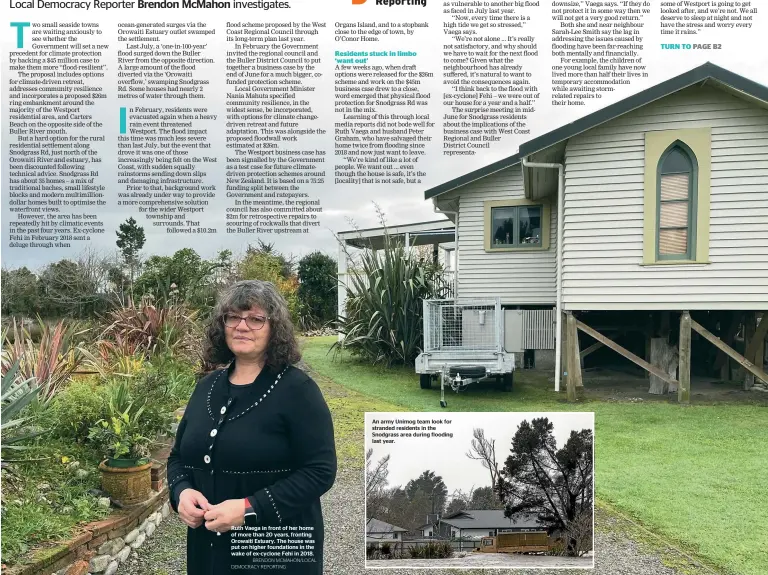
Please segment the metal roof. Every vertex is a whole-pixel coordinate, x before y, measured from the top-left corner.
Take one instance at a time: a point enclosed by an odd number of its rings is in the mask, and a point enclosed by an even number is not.
[[[453,514],[450,516],[441,518],[440,522],[459,528],[465,529],[469,528],[480,529],[488,528],[489,529],[522,528],[535,529],[542,528],[541,524],[538,520],[536,514],[524,513],[515,515],[514,518],[505,518],[503,510],[465,510]]]
[[[399,238],[404,239],[408,233],[410,246],[441,244],[447,244],[455,241],[455,225],[449,219],[445,219],[426,222],[357,230],[350,230],[337,233],[337,237],[347,245],[357,248],[363,248],[382,249],[386,243],[386,237],[392,239]]]
[[[768,87],[762,85],[714,64],[708,62],[704,64],[633,95],[620,101],[520,145],[519,154],[523,157],[551,146],[650,103],[691,86],[713,80],[715,86],[720,85],[731,88],[739,94],[768,103]]]
[[[386,533],[403,532],[407,532],[407,530],[400,527],[395,526],[380,520],[372,518],[367,521],[366,528],[366,533],[369,537],[373,533]]]
[[[361,229],[355,229],[338,232],[338,236],[345,239],[367,234],[376,235],[382,234],[386,231],[393,233],[402,233],[408,231],[424,231],[447,228],[453,229],[453,223],[447,218],[420,222],[415,222],[404,224]]]
[[[721,89],[725,89],[737,96],[762,103],[768,103],[768,87],[748,79],[709,62],[706,63],[572,122],[526,142],[520,145],[518,153],[424,191],[426,200],[488,176],[496,172],[518,164],[523,157],[535,153],[620,116],[683,89],[697,84],[702,85],[707,82]]]
[[[429,189],[425,191],[425,200],[447,192],[470,183],[476,180],[481,179],[496,172],[510,167],[520,163],[520,155],[516,154],[503,159],[444,183]]]

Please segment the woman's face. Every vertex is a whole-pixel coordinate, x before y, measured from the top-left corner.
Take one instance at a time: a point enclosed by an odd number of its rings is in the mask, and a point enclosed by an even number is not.
[[[258,306],[253,306],[247,311],[231,311],[224,315],[225,327],[225,342],[237,359],[258,359],[265,353],[270,340],[271,328],[266,312]],[[237,321],[237,325],[232,325]]]

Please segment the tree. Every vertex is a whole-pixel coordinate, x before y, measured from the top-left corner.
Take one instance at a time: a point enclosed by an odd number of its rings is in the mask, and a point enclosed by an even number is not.
[[[274,243],[267,243],[258,238],[256,247],[249,245],[246,251],[246,256],[253,254],[262,254],[273,257],[279,262],[280,266],[279,274],[285,279],[288,279],[294,276],[295,264],[295,260],[294,256],[287,256],[277,251],[274,247]]]
[[[373,454],[373,449],[369,449],[366,454],[366,513],[368,518],[379,518],[386,507],[386,486],[388,482],[388,465],[391,455],[387,455],[374,463],[372,458]]]
[[[486,438],[482,428],[475,428],[473,431],[473,439],[471,443],[472,449],[465,454],[471,459],[480,460],[482,464],[490,472],[491,486],[496,485],[498,474],[498,465],[496,460],[495,445],[495,440]]]
[[[383,520],[391,524],[396,525],[411,530],[415,529],[425,524],[432,509],[432,503],[430,497],[419,489],[410,497],[406,492],[406,490],[398,486],[390,489],[386,492],[385,507],[383,514]]]
[[[485,510],[504,509],[504,504],[499,499],[491,485],[486,487],[481,487],[474,490],[471,495],[471,499],[467,508],[479,510]]]
[[[216,295],[216,271],[223,266],[230,265],[228,258],[232,256],[226,250],[220,254],[216,260],[211,261],[202,259],[193,248],[184,248],[169,256],[152,256],[144,262],[142,274],[135,281],[134,292],[137,296],[152,295],[156,302],[162,303],[172,297],[185,302],[196,308],[206,308],[214,303]]]
[[[337,315],[338,287],[337,262],[332,258],[319,251],[315,251],[302,258],[298,264],[298,278],[299,282],[298,297],[303,310],[305,310],[307,318],[305,322],[309,326],[315,326],[322,325],[335,319]]]
[[[214,272],[214,283],[217,289],[225,287],[230,284],[235,272],[232,251],[228,249],[220,250],[215,261],[216,265]]]
[[[580,548],[578,539],[574,534],[578,532],[584,541],[582,525],[585,513],[591,517],[593,504],[593,435],[591,430],[572,431],[566,443],[558,450],[553,431],[554,427],[547,417],[522,421],[512,440],[511,455],[507,458],[498,478],[497,491],[501,500],[505,505],[505,516],[510,517],[520,512],[535,513],[550,533],[558,532],[566,538],[566,554],[573,556],[580,555],[589,550]]]
[[[459,511],[468,510],[499,510],[504,508],[504,504],[501,503],[494,491],[493,487],[487,486],[488,487],[471,488],[467,494],[458,489],[453,493],[446,509],[446,517]]]
[[[130,279],[125,273],[123,265],[117,264],[113,264],[108,267],[107,272],[107,278],[110,285],[110,289],[117,293],[121,301],[123,301],[125,296],[126,288],[131,286]]]
[[[237,279],[255,279],[272,282],[286,301],[293,320],[297,320],[298,312],[298,280],[295,275],[284,276],[287,266],[285,257],[277,253],[268,245],[268,249],[259,249],[249,248],[241,261],[237,265]]]
[[[129,269],[129,277],[132,286],[138,268],[140,252],[144,245],[146,240],[143,227],[137,225],[136,221],[131,217],[121,224],[116,234],[118,238],[116,244],[121,251],[125,262]]]
[[[38,289],[40,305],[40,312],[43,317],[88,317],[104,311],[111,302],[106,290],[109,272],[108,261],[89,249],[80,254],[76,260],[64,259],[51,263],[40,272],[38,278]]]
[[[433,471],[425,470],[417,479],[409,481],[406,485],[405,490],[409,499],[414,500],[419,497],[419,493],[425,495],[430,501],[430,513],[437,513],[442,515],[446,505],[448,492],[445,484],[441,476],[436,475]]]
[[[470,494],[466,494],[460,490],[456,490],[452,495],[450,501],[447,505],[445,515],[450,516],[456,513],[470,508]]]
[[[38,290],[38,279],[36,275],[25,267],[10,270],[4,269],[0,272],[0,289],[3,315],[19,315],[31,317],[39,313],[40,309],[40,302]]]

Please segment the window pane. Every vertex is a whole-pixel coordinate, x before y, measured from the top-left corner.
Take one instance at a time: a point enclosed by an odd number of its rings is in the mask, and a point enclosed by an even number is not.
[[[492,236],[491,238],[493,246],[509,246],[513,245],[514,239],[514,220],[516,208],[514,207],[491,208],[492,230]]]
[[[660,228],[677,227],[688,227],[688,202],[670,202],[668,203],[662,203],[660,213]]]
[[[541,244],[541,207],[519,207],[519,243],[522,245],[532,245]]]
[[[687,155],[678,148],[674,148],[665,158],[661,171],[662,174],[671,173],[690,172],[692,167],[690,160]]]
[[[665,175],[661,177],[661,201],[684,199],[682,200],[688,200],[689,184],[689,174],[676,174],[672,175]]]
[[[687,230],[685,229],[674,230],[675,229],[661,230],[659,234],[659,255],[672,255],[677,254],[684,255],[688,253],[687,244]]]

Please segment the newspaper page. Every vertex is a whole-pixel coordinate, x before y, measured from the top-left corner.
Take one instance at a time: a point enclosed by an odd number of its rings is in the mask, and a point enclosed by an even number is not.
[[[2,105],[2,574],[27,575],[104,573],[221,575],[238,571],[349,575],[375,568],[440,574],[456,568],[641,575],[768,573],[764,482],[768,452],[768,62],[766,5],[753,0],[7,0],[0,78]]]

